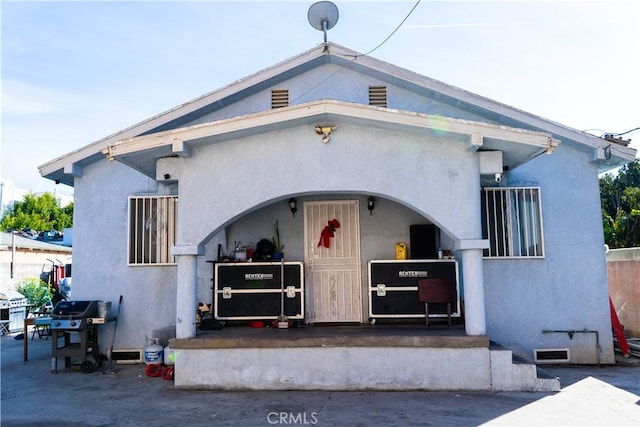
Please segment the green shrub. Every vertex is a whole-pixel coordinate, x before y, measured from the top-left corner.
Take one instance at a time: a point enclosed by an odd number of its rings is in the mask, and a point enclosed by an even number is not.
[[[22,294],[27,300],[31,307],[28,309],[31,311],[39,311],[50,302],[53,296],[53,291],[51,287],[43,281],[41,279],[32,277],[33,278],[28,278],[20,282],[16,288],[16,291]]]

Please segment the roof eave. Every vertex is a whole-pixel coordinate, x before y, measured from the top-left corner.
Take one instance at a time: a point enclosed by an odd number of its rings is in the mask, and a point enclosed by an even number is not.
[[[187,153],[190,142],[197,141],[203,143],[240,136],[246,136],[274,128],[292,127],[304,123],[321,124],[332,119],[356,121],[382,127],[429,134],[448,133],[453,139],[466,142],[471,150],[481,148],[484,140],[503,141],[506,147],[511,143],[527,146],[532,157],[553,149],[561,142],[554,139],[548,134],[492,124],[368,106],[328,100],[323,100],[236,117],[127,139],[115,142],[101,151],[110,160],[118,160],[138,170],[145,169],[135,163],[134,155],[145,152],[160,157],[170,155],[179,155],[184,149]],[[148,176],[155,177],[154,171],[144,171]],[[516,168],[520,163],[511,166]]]

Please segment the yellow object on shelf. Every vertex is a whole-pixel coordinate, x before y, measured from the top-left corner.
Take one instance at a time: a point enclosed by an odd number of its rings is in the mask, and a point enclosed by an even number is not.
[[[400,242],[395,245],[396,260],[406,260],[407,258],[407,247],[406,243],[402,242]]]

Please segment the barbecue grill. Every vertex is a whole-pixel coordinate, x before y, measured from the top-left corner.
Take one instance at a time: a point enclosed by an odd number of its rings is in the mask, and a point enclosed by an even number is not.
[[[0,328],[4,333],[8,333],[21,330],[23,329],[23,323],[25,318],[28,305],[28,301],[23,295],[15,291],[8,290],[0,292]]]
[[[87,361],[87,353],[91,351],[94,361],[98,361],[98,342],[97,325],[104,323],[105,319],[97,316],[98,310],[98,301],[61,301],[56,306],[51,315],[52,353],[51,372],[57,372],[57,357],[65,357],[65,368],[70,366],[72,357],[80,358],[82,362]]]

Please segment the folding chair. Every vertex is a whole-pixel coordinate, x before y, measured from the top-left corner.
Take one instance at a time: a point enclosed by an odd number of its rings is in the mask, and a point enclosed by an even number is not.
[[[426,326],[429,326],[429,304],[438,303],[442,303],[446,304],[448,326],[451,326],[451,308],[450,304],[457,302],[457,297],[455,284],[454,280],[442,278],[426,278],[418,281],[418,299],[425,304]]]

